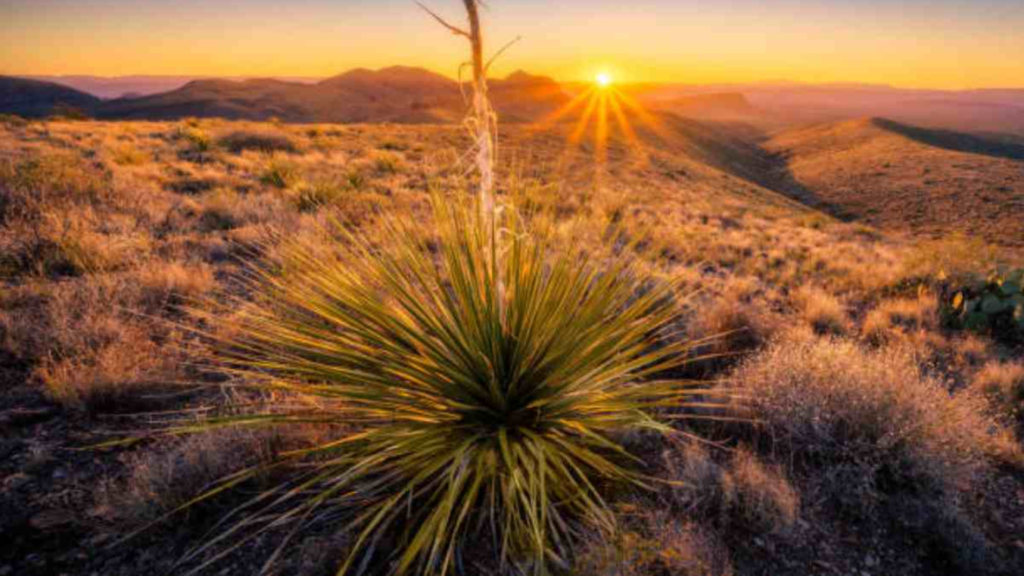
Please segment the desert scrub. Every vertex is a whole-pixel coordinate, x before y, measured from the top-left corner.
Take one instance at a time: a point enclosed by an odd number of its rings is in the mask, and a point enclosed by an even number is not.
[[[1024,440],[1024,364],[1018,363],[1010,363],[990,362],[975,375],[971,383],[972,388],[986,398],[996,416],[1012,424],[1016,425],[1020,438]]]
[[[239,153],[245,151],[255,151],[270,154],[277,152],[294,153],[300,151],[294,141],[285,134],[266,131],[246,130],[237,130],[219,138],[218,144],[233,153]]]
[[[297,164],[279,155],[274,155],[269,158],[262,170],[260,177],[260,181],[265,184],[277,188],[282,189],[289,188],[298,183],[300,179],[300,171]]]
[[[401,159],[397,154],[391,153],[383,153],[376,156],[373,162],[374,171],[379,175],[392,175],[397,174],[402,171],[404,167]]]
[[[295,205],[300,212],[315,212],[322,208],[333,205],[343,198],[346,193],[344,186],[338,182],[327,180],[320,180],[313,183],[300,186],[294,197]]]
[[[263,390],[286,390],[317,399],[317,406],[217,421],[217,426],[357,425],[351,437],[292,453],[287,459],[307,462],[311,474],[268,490],[247,507],[247,518],[220,536],[241,542],[257,536],[273,521],[336,515],[360,533],[343,570],[361,557],[399,573],[444,573],[458,563],[469,540],[480,544],[477,531],[491,532],[502,562],[530,559],[538,572],[549,558],[569,558],[578,523],[611,533],[616,523],[602,496],[602,485],[644,485],[617,437],[628,430],[669,431],[650,412],[657,407],[683,404],[697,391],[681,382],[660,380],[657,376],[685,361],[688,344],[677,339],[656,339],[678,314],[674,283],[642,282],[625,260],[594,265],[573,249],[562,249],[509,216],[506,233],[491,237],[477,207],[451,206],[439,197],[434,200],[435,228],[410,219],[388,221],[372,242],[337,226],[333,250],[311,248],[295,237],[274,248],[274,265],[254,265],[243,279],[255,300],[241,309],[214,361],[247,378],[248,385]],[[373,544],[386,535],[395,541],[386,551]],[[491,259],[498,250],[503,256],[500,270]]]
[[[734,376],[743,393],[749,395],[755,418],[764,424],[764,437],[808,467],[831,467],[832,474],[846,474],[846,481],[822,487],[828,496],[841,500],[852,498],[849,504],[866,512],[889,491],[914,490],[950,496],[965,487],[977,486],[990,469],[991,458],[1001,456],[1008,448],[1005,431],[984,416],[977,399],[970,395],[951,396],[942,384],[922,372],[911,352],[896,348],[868,351],[851,341],[793,332],[782,337],[761,354],[745,362]]]

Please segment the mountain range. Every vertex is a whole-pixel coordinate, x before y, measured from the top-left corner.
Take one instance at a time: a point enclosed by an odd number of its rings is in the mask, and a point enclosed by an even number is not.
[[[104,78],[81,76],[18,78],[0,76],[0,112],[36,118],[52,114],[55,105],[62,104],[100,119],[170,120],[185,117],[215,117],[244,120],[266,120],[275,118],[288,122],[342,122],[447,123],[461,121],[467,108],[466,87],[451,78],[420,68],[395,66],[379,70],[355,69],[327,79],[299,78],[231,79],[143,76]],[[699,119],[745,123],[772,133],[783,128],[879,116],[915,126],[964,131],[1024,135],[1024,89],[1005,89],[956,91],[894,88],[890,86],[863,84],[805,84],[793,82],[765,82],[742,84],[691,85],[672,83],[616,84],[615,90],[636,100],[647,108]],[[517,72],[505,78],[490,80],[491,97],[503,122],[531,122],[550,114],[591,86],[583,83],[560,83],[546,77]],[[562,118],[569,121],[579,116],[579,111]]]
[[[341,122],[449,123],[463,119],[468,105],[466,92],[457,81],[423,69],[396,66],[379,70],[355,69],[334,77],[311,83],[276,79],[202,79],[189,81],[179,88],[160,93],[103,100],[89,94],[54,83],[30,79],[3,77],[0,86],[0,111],[32,117],[48,115],[58,101],[99,119],[165,120],[186,117],[216,117],[240,120],[268,120],[274,118],[288,122]],[[503,79],[492,79],[489,84],[493,103],[505,122],[529,121],[551,112],[568,102],[569,97],[558,83],[549,78],[517,72]]]

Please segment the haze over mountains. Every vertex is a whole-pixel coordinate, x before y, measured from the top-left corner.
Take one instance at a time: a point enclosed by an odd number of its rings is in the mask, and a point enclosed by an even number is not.
[[[46,115],[58,99],[100,119],[173,119],[187,116],[258,120],[274,118],[292,122],[372,122],[429,123],[459,121],[466,107],[457,81],[423,69],[397,66],[376,71],[357,69],[329,78],[226,79],[150,76],[103,78],[84,76],[36,77],[15,89],[11,85],[21,79],[5,78],[0,98],[0,112],[32,116]],[[698,118],[750,123],[770,131],[796,126],[869,117],[881,117],[918,126],[976,132],[1024,134],[1024,89],[962,91],[907,89],[865,84],[805,84],[789,82],[758,83],[703,85],[641,83],[616,85],[616,89],[637,99],[646,107]],[[491,86],[496,107],[506,122],[532,121],[565,104],[571,96],[590,87],[582,83],[558,83],[548,78],[518,72],[505,79],[493,79]],[[29,95],[38,89],[38,99]]]

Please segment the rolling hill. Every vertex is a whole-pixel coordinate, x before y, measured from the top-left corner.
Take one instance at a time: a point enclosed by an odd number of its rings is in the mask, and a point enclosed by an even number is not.
[[[376,71],[356,69],[313,84],[268,79],[232,80],[196,80],[170,92],[134,98],[123,98],[104,103],[97,111],[98,117],[106,119],[131,119],[164,120],[185,117],[216,117],[239,120],[265,120],[276,118],[288,122],[339,122],[447,123],[460,120],[464,115],[466,103],[458,82],[424,69],[395,66]],[[492,97],[496,108],[506,121],[526,121],[552,111],[567,101],[558,84],[550,79],[517,72],[505,80],[491,80]]]
[[[1005,246],[1024,247],[1024,146],[1011,141],[991,139],[955,132],[920,128],[880,118],[871,118],[828,124],[786,132],[773,138],[764,147],[783,161],[792,181],[791,194],[812,206],[821,208],[843,219],[858,220],[882,228],[935,236],[959,231]]]
[[[101,100],[94,96],[56,83],[14,77],[0,76],[0,113],[10,113],[25,117],[43,117],[52,114],[60,104],[89,113],[101,104]]]

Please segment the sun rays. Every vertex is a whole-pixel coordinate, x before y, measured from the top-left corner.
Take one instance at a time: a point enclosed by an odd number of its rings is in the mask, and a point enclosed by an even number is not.
[[[644,166],[650,163],[650,155],[643,142],[650,142],[650,136],[665,143],[669,142],[671,134],[667,127],[632,96],[615,86],[612,77],[604,72],[595,77],[595,82],[574,96],[562,106],[533,124],[530,131],[534,134],[552,129],[557,125],[567,125],[566,143],[557,161],[561,177],[565,177],[576,151],[592,154],[595,179],[600,182],[609,162],[609,153],[620,154],[624,150],[634,164]],[[638,132],[639,127],[644,129],[645,140]]]

